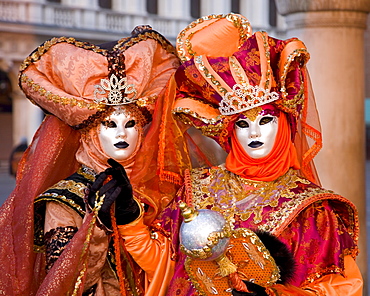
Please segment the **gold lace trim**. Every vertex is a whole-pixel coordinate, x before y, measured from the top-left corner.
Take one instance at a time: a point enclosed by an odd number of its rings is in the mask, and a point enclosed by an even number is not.
[[[73,208],[79,211],[79,213],[83,215],[85,214],[85,210],[81,208],[78,204],[73,201],[74,200],[69,199],[62,195],[58,195],[57,193],[43,193],[43,194],[39,196],[39,198],[34,202],[47,201],[56,201],[60,200],[68,204]]]
[[[84,198],[86,185],[82,183],[76,182],[72,180],[62,180],[55,185],[51,188],[49,189],[58,189],[63,190],[65,189],[75,194],[81,198],[82,199]],[[55,200],[55,199],[60,200],[68,204],[73,208],[83,215],[85,214],[85,210],[74,201],[70,199],[63,195],[59,195],[59,194],[53,192],[51,193],[47,192],[40,195],[39,196],[35,202]]]
[[[304,64],[308,61],[309,57],[309,54],[307,50],[302,48],[299,48],[290,53],[285,62],[283,68],[283,72],[281,75],[280,79],[282,82],[281,91],[282,95],[286,100],[287,94],[285,84],[286,76],[288,72],[291,63],[296,57],[301,58],[301,63]]]
[[[199,115],[199,114],[195,112],[190,109],[181,107],[178,107],[172,111],[173,114],[178,117],[179,120],[186,124],[192,125],[196,128],[201,131],[203,135],[208,136],[214,137],[218,135],[224,130],[226,125],[224,119],[223,121],[222,116],[218,116],[214,118],[208,119]],[[194,118],[198,119],[204,123],[206,125],[199,126],[194,124],[187,116],[190,116]]]
[[[76,106],[80,108],[95,109],[99,111],[101,111],[105,110],[105,105],[103,104],[89,103],[83,100],[79,100],[74,97],[65,97],[54,94],[36,83],[24,73],[20,75],[20,79],[21,83],[25,83],[30,88],[41,96],[45,96],[48,100],[58,104],[67,105],[69,105],[73,107]],[[29,99],[33,104],[37,105],[35,101],[30,98]]]
[[[306,199],[313,196],[325,193],[333,193],[332,191],[321,189],[323,188],[309,188],[303,192],[298,194],[294,194],[294,199],[285,202],[280,206],[279,211],[274,211],[270,213],[266,223],[265,223],[257,228],[263,231],[273,232],[281,226],[288,219],[291,214],[297,210],[299,206],[301,206]]]
[[[166,52],[172,54],[176,55],[176,50],[172,44],[160,34],[157,32],[153,30],[149,31],[148,31],[138,34],[138,36],[136,37],[126,37],[119,40],[117,44],[114,46],[114,50],[118,50],[117,49],[125,51],[134,45],[141,41],[144,41],[148,39],[152,39],[158,42]]]
[[[66,189],[71,192],[82,198],[84,198],[86,185],[72,180],[63,180],[59,182],[54,186],[53,185],[53,189]]]

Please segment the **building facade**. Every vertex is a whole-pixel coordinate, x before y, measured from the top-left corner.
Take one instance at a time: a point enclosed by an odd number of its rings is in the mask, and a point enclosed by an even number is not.
[[[284,27],[283,18],[278,15],[273,1],[265,0],[240,1],[228,0],[219,0],[215,1],[205,0],[134,0],[38,0],[12,0],[8,1],[0,0],[0,126],[0,133],[4,141],[0,149],[0,161],[5,164],[13,147],[23,141],[30,142],[43,117],[41,110],[28,102],[18,88],[17,83],[19,65],[38,45],[53,37],[66,36],[98,44],[128,36],[136,25],[148,24],[161,33],[174,44],[177,34],[192,20],[201,16],[213,13],[239,12],[249,17],[256,30],[265,30],[280,35],[284,35]]]
[[[359,210],[361,225],[360,247],[362,251],[359,264],[365,278],[367,278],[366,241],[365,166],[366,140],[365,136],[365,99],[370,97],[370,41],[369,18],[370,4],[368,0],[171,0],[0,0],[0,167],[8,166],[10,151],[22,141],[30,142],[43,117],[41,110],[30,103],[18,88],[18,70],[21,63],[38,45],[53,37],[67,36],[97,44],[119,39],[129,34],[136,25],[149,24],[175,44],[177,34],[192,20],[204,15],[233,12],[240,13],[249,19],[254,31],[265,30],[272,36],[279,38],[298,37],[305,42],[311,55],[308,65],[322,125],[323,137],[323,149],[317,157],[316,164],[323,186],[345,196],[355,203]]]

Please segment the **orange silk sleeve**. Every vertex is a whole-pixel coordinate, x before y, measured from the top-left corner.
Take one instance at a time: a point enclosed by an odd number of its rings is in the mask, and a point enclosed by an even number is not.
[[[165,295],[174,271],[174,261],[170,260],[171,254],[171,248],[169,240],[159,233],[152,237],[148,228],[143,222],[143,218],[141,217],[133,223],[126,225],[119,225],[118,227],[120,234],[125,241],[125,245],[127,250],[139,266],[145,271],[147,280],[146,296],[158,296]]]
[[[324,276],[318,280],[307,286],[300,288],[294,286],[277,284],[268,290],[269,295],[273,295],[286,296],[291,295],[314,296],[338,296],[342,295],[351,296],[362,296],[363,280],[358,267],[355,261],[351,256],[348,255],[344,257],[344,277],[340,274],[332,274]]]
[[[104,230],[101,229],[95,225],[90,243],[89,252],[87,274],[84,285],[84,290],[88,289],[97,283],[97,292],[103,289],[102,271],[106,262],[106,256],[108,249],[109,239]],[[45,222],[45,233],[58,227],[68,226],[72,226],[80,228],[83,222],[83,220],[78,213],[71,208],[61,203],[51,201],[46,203]],[[108,282],[108,278],[106,277],[104,282]]]

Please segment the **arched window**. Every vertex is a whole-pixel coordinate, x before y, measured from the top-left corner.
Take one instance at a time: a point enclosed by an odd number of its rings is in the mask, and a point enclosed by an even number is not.
[[[240,0],[232,0],[231,3],[231,12],[236,13],[240,13]]]
[[[277,25],[277,10],[275,2],[275,0],[269,0],[269,25],[272,27],[276,27]]]
[[[201,17],[200,6],[200,0],[191,0],[190,5],[190,13],[191,17],[197,19]]]
[[[0,71],[0,112],[11,112],[12,110],[12,100],[11,95],[12,91],[12,87],[10,79],[7,73],[1,70]]]
[[[99,7],[101,8],[108,9],[112,9],[112,0],[99,0],[98,3]]]
[[[158,14],[158,1],[156,0],[146,0],[146,8],[148,13],[151,14]]]

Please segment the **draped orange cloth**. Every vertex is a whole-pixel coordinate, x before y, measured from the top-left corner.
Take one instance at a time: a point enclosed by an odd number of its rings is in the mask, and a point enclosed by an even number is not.
[[[299,169],[300,165],[294,145],[291,140],[291,133],[287,119],[284,113],[280,112],[278,127],[278,131],[276,137],[274,146],[271,152],[267,156],[257,159],[249,156],[239,142],[234,131],[231,137],[231,143],[232,147],[231,151],[226,159],[226,168],[230,171],[244,178],[260,181],[272,181],[285,174],[289,168]]]
[[[118,229],[125,242],[125,247],[138,265],[145,271],[146,277],[146,283],[145,296],[161,296],[165,295],[170,281],[173,275],[175,262],[171,258],[171,241],[166,237],[159,233],[156,233],[158,238],[151,238],[150,232],[149,228],[145,225],[142,217],[139,217],[139,219],[127,225],[119,225]]]

